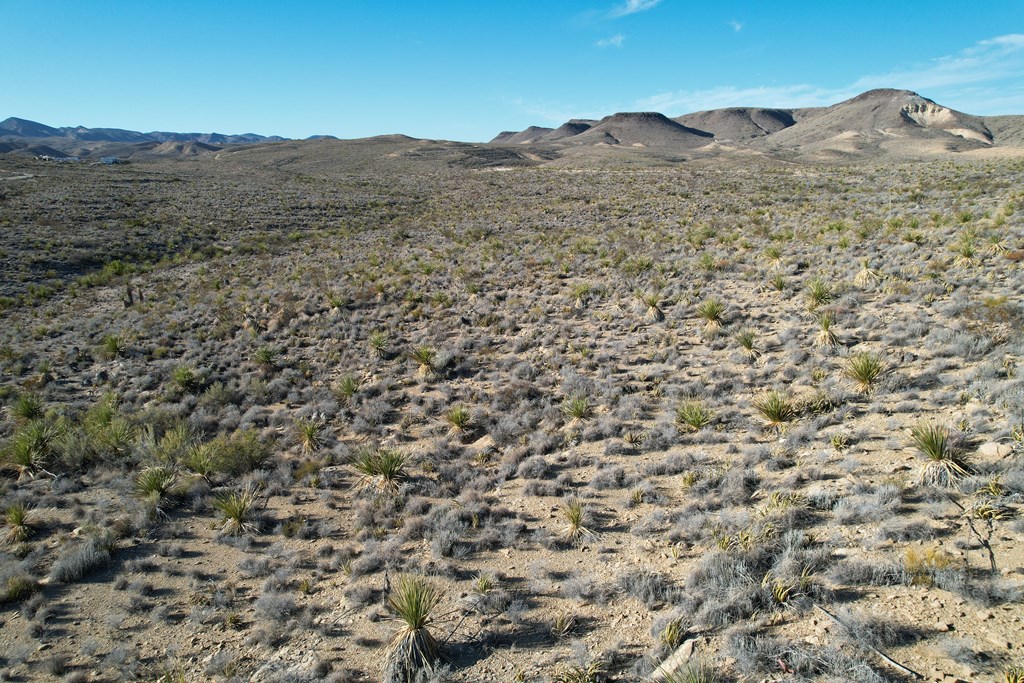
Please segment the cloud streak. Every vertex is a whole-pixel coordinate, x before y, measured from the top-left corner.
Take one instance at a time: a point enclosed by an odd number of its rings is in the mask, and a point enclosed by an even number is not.
[[[623,4],[611,10],[610,16],[614,18],[626,16],[646,11],[651,9],[660,4],[661,0],[628,0]]]
[[[741,88],[728,85],[707,89],[670,91],[640,99],[634,104],[641,110],[653,109],[675,113],[736,106],[780,107],[778,108],[825,106],[847,99],[869,89],[890,87],[912,89],[928,96],[940,97],[948,104],[977,114],[998,113],[1021,109],[1024,104],[1024,86],[1009,87],[997,85],[1002,80],[1019,77],[1024,71],[1024,34],[1008,34],[979,42],[957,53],[883,73],[864,76],[847,85],[828,87],[811,84],[795,84]],[[946,88],[958,89],[944,98],[941,91]]]
[[[599,40],[595,43],[597,47],[603,48],[610,47],[614,47],[618,48],[622,46],[625,38],[622,34],[617,34],[610,37]]]

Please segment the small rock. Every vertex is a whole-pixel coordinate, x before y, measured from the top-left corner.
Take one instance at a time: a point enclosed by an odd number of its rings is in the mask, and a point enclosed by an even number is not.
[[[1011,453],[1013,449],[1011,445],[1007,444],[1002,444],[995,442],[988,442],[981,445],[977,450],[978,455],[985,457],[997,457],[1002,458]]]
[[[942,622],[937,622],[934,626],[934,630],[941,632],[946,632],[954,630],[954,626],[952,623]]]

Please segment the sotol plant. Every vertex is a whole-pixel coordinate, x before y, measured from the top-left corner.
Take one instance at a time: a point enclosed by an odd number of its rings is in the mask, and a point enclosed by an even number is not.
[[[707,408],[703,402],[696,400],[687,400],[680,404],[676,409],[676,419],[677,423],[685,427],[690,431],[698,431],[711,423],[714,416],[710,409]]]
[[[230,535],[240,535],[258,530],[258,525],[255,519],[259,494],[256,488],[250,485],[240,490],[220,496],[214,499],[213,506],[221,515],[222,519],[221,532]]]
[[[356,456],[351,466],[360,476],[355,485],[357,489],[368,488],[378,493],[394,494],[398,492],[401,483],[406,477],[406,456],[398,451],[389,449],[374,450],[370,449],[363,449]]]

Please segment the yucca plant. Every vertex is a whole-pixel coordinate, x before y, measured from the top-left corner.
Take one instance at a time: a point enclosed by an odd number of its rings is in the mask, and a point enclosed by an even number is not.
[[[839,341],[837,335],[833,329],[835,322],[835,317],[833,313],[829,311],[823,311],[816,314],[816,319],[819,329],[815,337],[815,344],[824,347],[832,347],[837,345]]]
[[[436,351],[430,347],[424,346],[419,346],[414,348],[410,355],[412,359],[418,365],[417,374],[421,377],[426,378],[431,377],[436,373],[434,364],[436,357]]]
[[[844,376],[854,382],[863,393],[870,393],[878,381],[886,371],[887,367],[883,360],[876,354],[869,352],[862,352],[850,356],[847,360],[843,369]]]
[[[303,453],[308,455],[319,451],[324,445],[326,441],[324,433],[324,423],[318,420],[302,418],[295,421],[296,440]]]
[[[808,309],[813,311],[820,306],[828,303],[832,300],[833,296],[831,288],[826,282],[819,277],[814,277],[809,280],[805,286],[807,294],[807,303]]]
[[[62,423],[43,420],[34,420],[23,425],[16,431],[5,450],[4,461],[16,470],[20,478],[31,478],[41,473],[50,474],[47,470],[53,460],[58,441],[65,432]]]
[[[333,394],[339,401],[346,404],[350,402],[361,386],[361,382],[358,377],[351,375],[347,375],[340,378],[333,388]]]
[[[183,365],[174,369],[172,373],[171,379],[174,385],[180,390],[189,393],[194,393],[200,388],[201,382],[201,377],[191,366]]]
[[[755,359],[761,355],[756,343],[756,332],[750,328],[742,328],[733,336],[736,342],[744,351],[750,359]]]
[[[562,508],[562,513],[566,523],[563,533],[564,540],[575,545],[581,545],[585,540],[594,536],[593,532],[586,526],[586,511],[581,501],[574,498],[567,501]]]
[[[27,541],[33,531],[31,523],[31,511],[23,502],[17,502],[9,505],[3,510],[4,521],[7,526],[7,531],[3,537],[2,545],[15,545]]]
[[[372,355],[380,359],[386,358],[389,352],[389,341],[387,335],[382,332],[375,332],[369,337],[368,344]]]
[[[109,334],[102,337],[100,345],[101,355],[110,360],[126,355],[128,344],[127,338],[123,335],[119,334]]]
[[[11,405],[9,409],[12,418],[19,423],[28,422],[41,419],[45,413],[45,405],[41,398],[37,394],[21,393]]]
[[[356,456],[350,466],[361,476],[355,485],[357,489],[369,488],[379,493],[394,494],[398,492],[401,483],[406,477],[406,456],[398,451],[390,449],[375,450],[371,449],[363,449]]]
[[[667,675],[662,679],[664,683],[717,683],[722,680],[717,670],[709,664],[703,660],[688,661],[683,667]]]
[[[922,484],[947,487],[955,486],[959,479],[969,474],[967,461],[952,443],[947,429],[931,423],[921,423],[911,428],[911,443],[927,460],[920,471],[920,480]]]
[[[661,322],[665,318],[664,313],[660,306],[661,298],[659,294],[655,293],[645,293],[640,298],[646,308],[644,318],[645,320],[653,322]]]
[[[588,283],[575,283],[571,289],[571,296],[573,300],[573,308],[579,310],[585,308],[592,292],[592,286]]]
[[[575,665],[565,669],[556,673],[552,679],[552,683],[597,683],[604,679],[606,671],[606,665],[602,659],[596,659],[585,666],[581,665]]]
[[[134,488],[137,496],[144,499],[152,500],[158,503],[165,497],[172,488],[177,478],[176,473],[170,468],[159,466],[153,466],[145,469],[136,476]]]
[[[1024,683],[1024,666],[1012,666],[1004,672],[1004,679],[1005,683]]]
[[[564,398],[561,409],[563,413],[570,421],[570,426],[574,426],[593,418],[594,409],[590,401],[586,396],[578,395],[574,395]]]
[[[754,399],[753,404],[755,409],[765,422],[767,427],[774,429],[779,429],[787,423],[796,419],[798,412],[796,404],[789,396],[773,390]]]
[[[713,419],[713,414],[702,401],[696,400],[687,400],[676,407],[676,419],[677,423],[684,426],[690,431],[696,432],[710,424]]]
[[[723,324],[723,317],[725,310],[725,306],[719,299],[712,297],[701,303],[696,309],[697,315],[705,321],[705,330],[710,332],[721,328]]]
[[[870,259],[864,258],[860,260],[861,265],[861,269],[854,278],[854,284],[860,287],[865,288],[871,287],[878,283],[883,278],[878,270],[871,268],[870,263]]]
[[[259,492],[255,486],[247,485],[240,490],[216,497],[213,502],[213,506],[222,516],[221,533],[236,536],[257,531],[259,526],[256,520],[257,505],[259,500]]]
[[[448,435],[451,437],[463,437],[468,433],[471,427],[472,419],[470,411],[464,407],[460,406],[456,406],[448,410],[444,414],[444,420],[448,427]]]
[[[405,682],[419,680],[422,673],[432,671],[439,657],[439,645],[429,629],[431,614],[441,600],[441,593],[423,578],[414,576],[402,576],[398,580],[387,600],[388,607],[403,624],[393,636],[385,657],[384,668],[386,681]]]
[[[273,347],[268,345],[264,345],[257,348],[254,352],[252,357],[254,362],[263,373],[271,373],[276,367],[279,351]]]

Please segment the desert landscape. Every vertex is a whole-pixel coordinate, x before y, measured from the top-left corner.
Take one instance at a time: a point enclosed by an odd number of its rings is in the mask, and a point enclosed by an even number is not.
[[[507,132],[480,144],[405,137],[295,140],[52,127],[16,118],[0,123],[0,512],[0,679],[16,681],[531,681],[536,683],[790,681],[1024,681],[1024,273],[1024,116],[974,117],[903,90],[872,90],[832,106],[800,109],[732,108],[686,114],[628,113]]]

